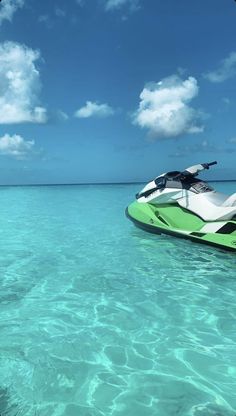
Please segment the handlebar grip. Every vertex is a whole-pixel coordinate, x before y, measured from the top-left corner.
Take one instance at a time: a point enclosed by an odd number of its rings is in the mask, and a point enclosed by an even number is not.
[[[217,164],[217,161],[214,161],[206,164],[209,166],[211,166]]]

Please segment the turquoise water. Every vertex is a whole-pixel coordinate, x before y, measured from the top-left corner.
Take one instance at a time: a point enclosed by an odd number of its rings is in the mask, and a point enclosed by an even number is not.
[[[134,227],[124,216],[124,209],[139,189],[139,185],[104,186],[8,187],[1,188],[0,251],[0,416],[143,416],[236,416],[236,290],[235,255],[168,236],[154,236]],[[236,183],[217,184],[217,188],[229,193],[236,191]]]

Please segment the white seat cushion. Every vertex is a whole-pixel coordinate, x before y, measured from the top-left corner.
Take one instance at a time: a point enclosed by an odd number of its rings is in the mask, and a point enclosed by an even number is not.
[[[218,195],[213,195],[213,192],[209,192],[200,194],[193,194],[189,192],[187,197],[178,200],[179,205],[195,213],[203,219],[203,220],[208,221],[230,220],[236,213],[236,205],[231,206],[217,205],[212,202],[218,202],[218,198],[213,199]]]
[[[225,202],[221,205],[226,206],[235,206],[236,204],[236,193],[233,194],[227,198]]]

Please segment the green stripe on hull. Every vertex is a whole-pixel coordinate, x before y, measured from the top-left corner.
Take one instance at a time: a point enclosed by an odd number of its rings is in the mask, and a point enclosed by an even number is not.
[[[209,222],[204,222],[201,218],[176,204],[170,205],[171,204],[156,205],[144,203],[139,203],[135,201],[126,209],[127,216],[139,227],[153,233],[161,233],[170,234],[179,237],[191,239],[193,241],[199,242],[212,245],[229,250],[234,251],[236,250],[236,221],[223,221],[232,226],[233,232],[229,234],[221,233],[219,229],[217,232],[205,232],[200,230],[207,224],[213,224]],[[220,227],[222,221],[214,223]]]

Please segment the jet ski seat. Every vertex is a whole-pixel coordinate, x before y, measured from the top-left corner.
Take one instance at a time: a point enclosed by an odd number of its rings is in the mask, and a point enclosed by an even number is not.
[[[230,220],[236,215],[236,193],[228,197],[226,195],[216,192],[209,192],[205,193],[192,195],[185,198],[178,199],[179,205],[195,213],[205,221],[209,221]]]
[[[233,194],[227,198],[223,204],[221,205],[224,206],[228,206],[226,207],[232,206],[236,206],[236,193]]]

